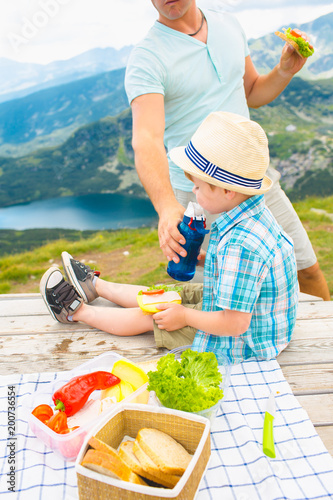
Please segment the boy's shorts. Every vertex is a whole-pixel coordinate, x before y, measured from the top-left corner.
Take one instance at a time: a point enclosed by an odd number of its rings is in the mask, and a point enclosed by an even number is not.
[[[180,329],[168,332],[168,331],[159,329],[154,320],[154,335],[157,347],[164,347],[170,350],[185,345],[192,345],[197,329],[187,326]],[[191,309],[202,310],[203,284],[201,283],[189,283],[183,285],[183,288],[180,294],[182,298],[182,305]]]

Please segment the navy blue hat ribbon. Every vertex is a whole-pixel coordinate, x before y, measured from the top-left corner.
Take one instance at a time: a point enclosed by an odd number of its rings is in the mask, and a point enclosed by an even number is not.
[[[210,162],[199,153],[190,141],[185,150],[187,156],[195,166],[208,175],[222,182],[233,185],[237,185],[245,187],[249,187],[255,189],[260,189],[262,184],[263,178],[257,180],[255,179],[249,179],[227,171]]]

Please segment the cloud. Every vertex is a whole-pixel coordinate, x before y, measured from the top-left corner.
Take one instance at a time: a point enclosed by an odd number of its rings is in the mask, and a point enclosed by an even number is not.
[[[332,0],[249,0],[215,0],[216,6],[220,6],[224,4],[229,7],[236,11],[250,10],[257,9],[263,9],[267,10],[274,9],[280,9],[286,7],[295,7],[302,6],[300,7],[311,6],[318,7],[322,5],[327,5],[332,4]]]
[[[118,49],[126,45],[133,45],[143,37],[158,16],[150,0],[29,0],[0,1],[0,56],[23,61],[46,63],[56,59],[67,59],[95,47],[113,47]],[[333,0],[197,0],[199,6],[234,12],[242,25],[248,38],[256,38],[287,24],[294,23],[298,24],[310,21],[333,10]]]

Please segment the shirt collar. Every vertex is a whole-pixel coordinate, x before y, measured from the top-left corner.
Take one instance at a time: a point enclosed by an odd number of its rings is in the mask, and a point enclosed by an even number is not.
[[[216,226],[219,231],[229,229],[241,221],[252,217],[259,214],[264,210],[265,206],[264,195],[254,195],[235,207],[231,210],[227,212],[223,212],[212,224],[212,230],[214,230]]]
[[[193,42],[200,45],[206,46],[207,44],[202,42],[199,40],[190,36],[187,34],[171,28],[161,23],[157,20],[156,19],[153,25],[154,28],[167,33],[183,39],[186,40]],[[207,15],[207,11],[200,6],[200,9],[203,13],[205,17],[207,25],[208,25]]]

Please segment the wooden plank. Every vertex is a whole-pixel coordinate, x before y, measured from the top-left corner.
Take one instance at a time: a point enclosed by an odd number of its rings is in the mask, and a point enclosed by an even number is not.
[[[296,326],[290,344],[277,358],[280,366],[286,365],[315,363],[319,362],[324,363],[331,363],[333,360],[333,317],[328,319],[302,320],[297,321]]]
[[[305,409],[314,425],[321,424],[319,425],[328,424],[333,426],[333,393],[328,394],[306,395],[302,396],[302,395],[296,397],[300,404]]]
[[[324,300],[320,297],[319,297],[312,295],[307,294],[300,292],[299,295],[299,301],[302,302],[316,301],[317,302],[322,301]]]
[[[290,366],[286,365],[281,367],[282,371],[292,390],[295,395],[302,395],[302,393],[328,392],[333,391],[333,361],[332,363],[322,364],[294,365]],[[280,363],[280,356],[278,360]]]
[[[333,302],[324,301],[320,302],[299,302],[298,307],[297,316],[297,320],[304,320],[309,319],[307,320],[320,319],[332,319],[333,315]]]
[[[18,317],[22,316],[27,317],[42,315],[51,316],[40,294],[19,294],[17,295],[0,295],[0,317]],[[94,301],[94,305],[101,306],[115,307],[115,304],[102,298],[99,298]]]
[[[333,458],[333,426],[329,426],[319,427],[316,426],[315,429],[325,446],[328,451],[331,455]]]
[[[40,314],[49,314],[41,296],[38,292],[34,294],[6,294],[0,295],[0,317],[13,316],[32,316]],[[312,314],[319,315],[323,314],[325,315],[329,314],[333,315],[333,303],[329,302],[325,302],[316,297],[313,298],[318,300],[309,299],[309,295],[302,294],[302,297],[307,297],[307,299],[303,298],[300,298],[299,309],[298,315],[301,319],[307,317],[311,317]],[[101,298],[100,298],[93,302],[96,305],[104,305],[109,304],[112,308],[112,303]]]
[[[4,336],[0,337],[0,351],[1,355],[0,374],[46,372],[68,370],[82,363],[107,351],[111,350],[134,361],[145,360],[160,356],[168,350],[164,349],[157,349],[152,331],[132,337],[118,337],[98,331],[92,331],[83,333],[80,331],[58,332],[42,334]]]
[[[21,337],[19,335],[36,334],[46,334],[59,332],[60,334],[69,333],[76,331],[80,331],[83,333],[96,330],[91,327],[82,323],[62,324],[57,322],[49,315],[39,316],[29,317],[23,316],[2,318],[0,322],[0,337],[13,336]]]

